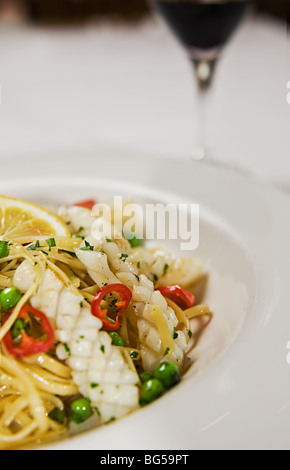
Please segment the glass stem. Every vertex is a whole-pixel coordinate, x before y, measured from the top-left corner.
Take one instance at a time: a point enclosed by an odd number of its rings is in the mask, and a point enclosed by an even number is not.
[[[210,143],[207,130],[209,122],[209,112],[211,104],[211,95],[212,81],[216,64],[216,60],[209,61],[197,60],[192,60],[197,84],[197,98],[196,102],[197,106],[197,140],[193,155],[196,160],[200,160],[208,156]]]

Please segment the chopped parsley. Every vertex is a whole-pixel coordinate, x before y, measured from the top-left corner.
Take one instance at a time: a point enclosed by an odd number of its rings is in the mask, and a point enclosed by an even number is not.
[[[49,238],[51,239],[47,239],[46,241],[49,247],[49,251],[51,251],[51,248],[56,246],[56,243],[54,238]]]
[[[123,233],[124,237],[127,239],[131,246],[131,248],[136,248],[142,246],[143,246],[144,242],[143,239],[135,237],[137,236],[133,234],[135,233],[131,231],[127,233]]]
[[[101,416],[101,414],[97,406],[92,406],[92,410],[99,416]]]
[[[44,254],[48,255],[48,253],[40,248],[44,248],[45,247],[40,245],[40,241],[38,240],[33,244],[31,244],[27,246],[27,250],[30,251],[35,251],[36,249],[40,249]],[[51,251],[50,249],[49,251]]]
[[[165,350],[164,355],[165,356],[169,354],[170,350],[170,349],[168,346]]]
[[[169,265],[167,264],[165,264],[163,270],[163,276],[165,276],[169,268]]]
[[[63,346],[69,357],[71,354],[70,349],[68,345],[66,344],[68,343],[63,343]]]
[[[118,259],[121,259],[124,263],[128,257],[128,254],[121,254],[120,258]]]
[[[106,425],[111,423],[115,421],[116,419],[116,417],[113,416],[109,419],[107,419],[109,420],[104,423]]]
[[[92,388],[97,388],[99,385],[99,383],[91,383],[90,386]]]
[[[91,245],[90,244],[86,239],[85,241],[85,246],[81,248],[80,249],[80,250],[85,251],[94,251],[94,247],[95,246]]]
[[[40,243],[38,239],[35,243],[36,244],[32,244],[28,246],[27,245],[27,250],[29,251],[33,251],[37,249],[38,248],[40,248]]]
[[[75,253],[67,250],[62,249],[64,250],[61,250],[62,252],[67,254],[75,258],[77,257]]]
[[[85,237],[78,234],[74,234],[73,233],[72,238],[79,238],[83,240],[84,240]]]
[[[143,240],[136,238],[138,237],[133,237],[132,239],[128,239],[129,242],[131,246],[131,248],[135,248],[139,247],[143,245]]]

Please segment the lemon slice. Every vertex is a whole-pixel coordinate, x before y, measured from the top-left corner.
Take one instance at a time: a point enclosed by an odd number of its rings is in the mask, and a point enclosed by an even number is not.
[[[29,202],[5,196],[0,196],[0,240],[6,241],[17,242],[21,244],[25,244],[34,242],[38,240],[56,237],[62,238],[71,236],[67,226],[59,217],[41,207]]]

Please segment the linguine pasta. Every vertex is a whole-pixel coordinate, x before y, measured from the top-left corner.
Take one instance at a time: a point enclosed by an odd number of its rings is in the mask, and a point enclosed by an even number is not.
[[[71,405],[78,399],[86,398],[90,406],[90,415],[87,419],[88,426],[99,426],[139,409],[142,392],[141,375],[144,371],[153,375],[159,364],[165,361],[175,365],[182,375],[188,366],[188,354],[195,345],[199,334],[210,321],[211,313],[207,305],[191,305],[184,309],[177,300],[168,299],[157,289],[161,286],[178,286],[182,289],[190,291],[203,273],[202,266],[195,261],[178,259],[164,250],[148,250],[145,245],[134,247],[124,236],[119,240],[91,237],[91,227],[94,219],[89,208],[74,205],[59,207],[58,213],[69,228],[71,234],[66,237],[54,237],[23,244],[9,239],[7,255],[0,258],[0,290],[15,289],[22,294],[20,299],[9,311],[1,309],[0,341],[0,449],[16,448],[57,439],[82,430],[82,425],[71,419]],[[36,349],[47,340],[42,324],[31,312],[41,312],[53,331],[54,336],[52,345],[49,350],[39,351],[34,354],[25,354],[25,342]],[[97,301],[104,288],[109,292]],[[28,328],[27,323],[37,331],[32,333]],[[121,285],[125,294],[117,289]],[[29,313],[23,315],[25,308]]]

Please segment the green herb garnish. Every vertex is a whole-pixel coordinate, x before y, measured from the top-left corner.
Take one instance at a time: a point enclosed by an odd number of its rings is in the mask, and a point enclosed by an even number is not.
[[[36,244],[32,244],[28,246],[27,245],[27,250],[29,251],[33,251],[37,249],[38,248],[40,248],[40,243],[38,239],[35,243]]]
[[[168,346],[165,350],[164,355],[165,356],[169,354],[170,350],[170,349]]]
[[[49,251],[51,251],[51,248],[56,246],[56,243],[54,238],[49,238],[51,239],[47,239],[46,241],[49,247]]]
[[[89,242],[85,240],[85,247],[80,248],[80,250],[85,251],[94,251],[94,247],[92,244],[91,246]]]
[[[163,270],[163,276],[165,276],[169,268],[169,265],[167,264],[165,264]]]

